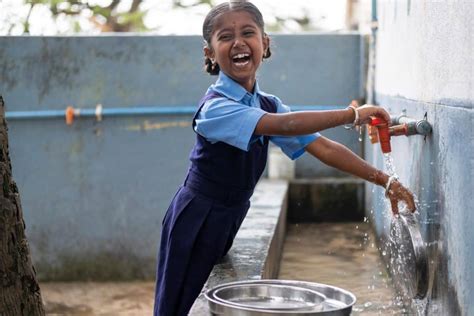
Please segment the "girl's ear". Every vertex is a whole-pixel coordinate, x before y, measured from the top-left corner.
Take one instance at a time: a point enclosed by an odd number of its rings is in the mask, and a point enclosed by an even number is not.
[[[264,53],[263,57],[266,58],[267,58],[271,55],[269,55],[270,43],[270,37],[265,33],[264,32],[263,41],[263,49]]]
[[[213,50],[207,46],[204,46],[203,50],[205,57],[210,59],[213,60],[215,59]]]
[[[264,34],[263,40],[264,44],[264,48],[265,50],[269,48],[268,47],[270,46],[270,38],[265,32]]]

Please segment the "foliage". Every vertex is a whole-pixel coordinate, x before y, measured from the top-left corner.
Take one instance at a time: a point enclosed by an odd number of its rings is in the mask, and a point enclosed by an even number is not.
[[[294,21],[304,30],[309,28],[312,21],[308,13],[306,13],[301,17],[296,17],[292,16],[283,18],[284,17],[275,16],[275,22],[270,24],[266,24],[266,28],[268,31],[275,32],[281,31],[285,29],[285,24],[289,21]],[[206,4],[210,7],[216,5],[217,1],[213,0],[194,0],[194,2],[189,3],[189,1],[183,0],[173,0],[174,7],[179,8],[187,8],[200,5],[202,4]]]
[[[30,5],[30,11],[24,23],[25,33],[29,33],[29,19],[31,11],[38,5],[44,5],[48,7],[52,15],[55,19],[61,16],[73,16],[84,15],[88,16],[88,20],[98,29],[102,32],[119,32],[142,31],[146,30],[143,20],[146,11],[140,9],[140,5],[144,0],[133,0],[127,11],[121,11],[117,9],[123,0],[113,0],[107,5],[95,4],[96,1],[80,0],[27,0],[24,2]],[[75,30],[80,31],[80,26],[76,23]]]
[[[51,20],[69,23],[68,31],[72,30],[75,32],[87,32],[94,29],[100,32],[140,32],[149,30],[144,22],[147,15],[152,7],[166,3],[170,5],[169,9],[184,10],[192,9],[204,5],[210,8],[220,2],[216,0],[169,0],[159,3],[154,0],[23,0],[23,4],[28,7],[28,14],[20,19],[23,26],[23,33],[30,33],[30,24],[33,11],[38,15],[38,11],[47,12]],[[267,24],[267,30],[271,32],[284,31],[287,27],[288,23],[299,26],[298,29],[305,30],[311,29],[312,20],[307,12],[300,16],[286,16],[284,17],[274,16],[272,22]],[[15,26],[10,24],[10,31]]]

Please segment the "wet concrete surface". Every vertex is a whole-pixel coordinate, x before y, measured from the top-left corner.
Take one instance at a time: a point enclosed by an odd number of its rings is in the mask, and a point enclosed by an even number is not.
[[[406,312],[392,287],[391,280],[388,275],[381,259],[369,223],[350,222],[352,223],[288,224],[288,229],[284,246],[279,278],[283,279],[300,280],[328,284],[345,289],[356,295],[357,301],[353,308],[353,315],[404,315]]]
[[[329,284],[349,290],[357,296],[357,301],[353,309],[353,315],[402,315],[406,314],[391,285],[391,281],[381,260],[370,227],[367,223],[355,223],[289,224],[283,251],[279,278],[308,281]],[[50,283],[44,282],[40,284],[44,301],[48,315],[78,315],[82,316],[97,315],[152,315],[154,282],[143,282],[108,282],[102,283],[92,282]]]

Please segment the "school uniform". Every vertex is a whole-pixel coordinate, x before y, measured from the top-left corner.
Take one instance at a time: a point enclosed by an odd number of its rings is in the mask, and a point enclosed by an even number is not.
[[[290,111],[277,97],[261,92],[256,82],[254,93],[250,93],[221,71],[218,79],[208,90],[203,98],[193,119],[193,128],[196,133],[196,143],[190,154],[191,163],[185,180],[174,197],[164,218],[158,264],[154,314],[163,316],[186,315],[199,294],[215,263],[228,252],[236,234],[250,206],[250,199],[256,184],[265,169],[269,140],[280,147],[291,159],[295,159],[303,154],[307,145],[319,137],[319,133],[295,137],[267,136],[252,135],[259,119],[267,113],[282,113]]]

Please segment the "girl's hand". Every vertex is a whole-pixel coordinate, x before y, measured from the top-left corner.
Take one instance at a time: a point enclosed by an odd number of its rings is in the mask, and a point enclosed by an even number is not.
[[[370,117],[373,116],[379,117],[383,119],[390,124],[391,119],[389,114],[386,110],[379,106],[377,106],[365,104],[365,105],[356,108],[357,113],[358,111],[358,116],[359,118],[357,122],[355,122],[356,125],[360,125],[365,124],[370,122]]]
[[[386,193],[387,197],[390,199],[393,214],[395,215],[399,213],[398,204],[401,201],[405,202],[409,211],[411,212],[415,212],[416,208],[414,200],[413,194],[398,181],[392,181]]]

